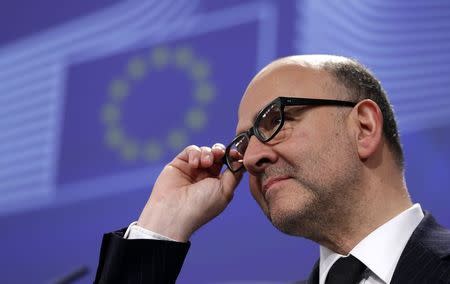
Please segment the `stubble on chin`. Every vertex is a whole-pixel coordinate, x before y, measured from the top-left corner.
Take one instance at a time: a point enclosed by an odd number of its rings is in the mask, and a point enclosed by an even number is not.
[[[280,176],[289,176],[292,180],[284,188],[280,188],[266,200],[266,215],[275,227],[286,234],[304,237],[319,243],[350,228],[348,222],[352,219],[360,196],[357,189],[361,184],[361,176],[362,167],[358,161],[351,139],[344,136],[338,130],[336,136],[331,138],[334,143],[327,143],[325,148],[320,148],[320,151],[310,151],[306,153],[298,153],[298,157],[291,157],[285,160],[279,160],[276,166],[266,168],[265,172],[261,177],[262,181],[271,177]]]
[[[302,194],[302,198],[301,200],[290,198],[286,198],[282,200],[269,200],[272,202],[268,202],[268,218],[275,227],[282,232],[289,235],[306,237],[311,229],[310,223],[312,223],[310,219],[311,215],[309,211],[310,204],[314,204],[315,197],[308,192]]]
[[[274,190],[277,191],[266,198],[265,201],[267,210],[266,214],[270,222],[279,230],[289,235],[302,236],[308,235],[311,230],[311,224],[317,221],[314,215],[319,198],[315,192],[303,184],[303,183],[297,176],[299,171],[290,166],[277,167],[267,169],[261,180],[264,180],[274,176],[291,176],[291,182],[283,188],[278,188]]]
[[[342,220],[346,220],[348,215],[352,214],[352,207],[355,203],[355,197],[348,188],[357,182],[357,176],[358,168],[350,168],[346,168],[346,174],[339,173],[337,176],[324,179],[320,176],[316,179],[306,175],[291,175],[296,184],[296,186],[279,190],[278,195],[270,200],[266,200],[268,210],[267,214],[270,221],[276,228],[284,233],[295,236],[300,236],[318,242],[326,241],[330,236],[334,235],[336,230],[343,229]],[[285,173],[292,173],[294,169],[287,167],[289,169]],[[280,173],[279,168],[276,172]]]
[[[332,231],[330,228],[339,223],[343,213],[341,208],[339,209],[333,205],[336,201],[333,195],[326,192],[319,192],[303,186],[296,188],[295,196],[290,197],[286,196],[283,198],[273,199],[268,202],[268,218],[275,227],[282,232],[289,235],[303,237],[317,242],[324,239],[324,233]]]

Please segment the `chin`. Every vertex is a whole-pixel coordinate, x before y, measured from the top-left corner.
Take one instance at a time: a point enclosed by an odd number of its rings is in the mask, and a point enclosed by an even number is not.
[[[308,193],[307,191],[303,191],[304,194],[298,195],[298,190],[297,188],[295,194],[278,195],[276,199],[268,200],[267,207],[267,215],[270,221],[277,229],[286,234],[296,236],[300,236],[309,238],[316,225],[316,214],[314,214],[315,208],[315,201],[313,195]]]
[[[303,236],[302,228],[301,224],[299,224],[297,219],[286,217],[288,216],[272,215],[271,213],[270,220],[272,224],[272,225],[280,231],[286,234],[294,236]]]
[[[289,235],[298,236],[303,236],[304,234],[305,226],[304,222],[305,218],[303,211],[304,206],[287,207],[277,206],[269,207],[268,217],[273,226],[282,232]]]

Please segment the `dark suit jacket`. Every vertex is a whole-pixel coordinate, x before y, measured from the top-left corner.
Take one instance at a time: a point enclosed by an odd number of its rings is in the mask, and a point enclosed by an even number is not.
[[[175,283],[191,243],[183,243],[168,241],[136,239],[134,240],[123,239],[126,228],[122,230],[104,235],[102,243],[96,277],[94,283],[99,283],[103,284],[110,283],[117,283],[142,284],[146,283],[167,284]]]
[[[425,212],[425,216],[416,229],[407,243],[401,255],[394,272],[391,284],[415,283],[420,284],[431,283],[435,284],[446,283],[450,283],[450,231],[439,225],[432,216],[431,214]],[[319,277],[319,261],[317,261],[308,280],[297,282],[300,284],[314,284],[318,283]]]
[[[122,238],[124,230],[106,234],[103,240],[95,283],[174,283],[180,271],[190,244],[152,240],[126,240]],[[431,215],[426,213],[424,218],[413,233],[400,257],[391,282],[392,284],[415,283],[445,283],[450,284],[450,231],[439,225]],[[318,284],[318,263],[317,261],[308,280],[297,282],[305,284]]]

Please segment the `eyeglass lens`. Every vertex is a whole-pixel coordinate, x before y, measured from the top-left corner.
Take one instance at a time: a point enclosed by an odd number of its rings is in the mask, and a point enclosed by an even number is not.
[[[261,142],[265,142],[272,138],[272,137],[278,130],[282,123],[282,112],[281,108],[279,104],[271,104],[264,109],[259,115],[256,119],[255,124],[255,134]],[[249,142],[249,136],[246,132],[236,137],[234,141],[230,145],[229,151],[227,154],[227,160],[230,167],[232,171],[237,171],[242,167],[243,163],[243,158]]]
[[[227,154],[227,160],[231,170],[233,171],[237,171],[238,170],[242,167],[243,163],[243,159],[245,151],[248,145],[249,140],[247,134],[241,134],[241,135],[235,138],[235,139],[230,146],[229,150]]]
[[[282,113],[281,108],[279,104],[271,104],[262,111],[256,121],[256,131],[259,135],[262,140],[265,141],[269,140],[279,128],[282,122]]]

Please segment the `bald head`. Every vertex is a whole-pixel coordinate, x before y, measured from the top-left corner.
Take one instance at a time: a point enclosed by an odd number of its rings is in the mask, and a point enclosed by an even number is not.
[[[323,68],[325,63],[331,61],[336,62],[346,60],[342,57],[323,55],[298,55],[277,59],[262,69],[252,80],[249,84],[243,97],[241,102],[241,106],[249,97],[260,96],[264,93],[262,89],[266,89],[273,86],[276,91],[271,93],[271,97],[266,99],[273,99],[279,96],[306,97],[312,97],[316,92],[318,97],[322,97],[322,92],[324,88],[332,85],[336,88],[335,79]],[[258,109],[264,105],[257,105]]]
[[[352,62],[352,60],[348,58],[340,56],[330,55],[322,55],[318,54],[316,55],[297,55],[285,57],[276,60],[272,62],[261,70],[255,77],[256,78],[265,74],[275,69],[285,66],[296,66],[299,68],[307,68],[313,70],[319,70],[323,69],[328,64],[344,64]]]
[[[319,55],[297,55],[281,58],[272,62],[261,70],[253,79],[249,85],[249,89],[256,82],[262,80],[269,74],[277,70],[287,69],[297,72],[298,76],[303,76],[306,74],[314,74],[321,77],[317,82],[317,86],[334,94],[336,98],[358,102],[367,99],[374,101],[380,108],[383,118],[383,134],[399,168],[403,169],[404,161],[403,152],[400,141],[398,130],[393,111],[386,94],[380,83],[372,73],[365,67],[355,60],[341,56],[317,54]],[[287,96],[287,94],[279,94],[279,96]],[[299,96],[305,96],[304,93]],[[246,98],[244,94],[243,100]]]

